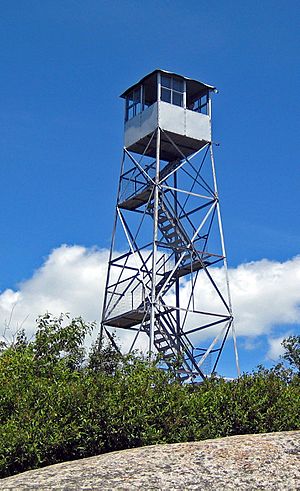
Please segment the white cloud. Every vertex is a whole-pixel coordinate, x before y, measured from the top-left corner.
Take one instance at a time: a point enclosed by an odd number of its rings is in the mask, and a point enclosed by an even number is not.
[[[35,317],[48,311],[58,316],[62,312],[68,312],[73,316],[82,315],[87,321],[100,320],[107,265],[108,252],[104,250],[90,249],[80,246],[71,246],[63,245],[53,251],[41,267],[27,280],[20,284],[17,291],[8,289],[0,294],[0,320],[3,331],[13,311],[11,326],[12,333],[22,323],[28,334],[33,334],[35,327]],[[260,261],[242,264],[229,272],[237,335],[253,339],[261,335],[268,335],[270,344],[268,358],[276,359],[280,353],[280,343],[282,339],[275,330],[282,326],[300,324],[300,256],[282,263],[264,259]],[[218,309],[217,303],[213,304],[209,288],[202,289],[200,280],[196,290],[196,297],[201,299],[204,305]],[[214,268],[214,274],[217,281],[224,283],[224,272],[220,269]],[[182,288],[188,290],[188,286],[185,282]]]
[[[282,263],[274,261],[263,260],[240,265],[235,269],[230,270],[231,288],[236,320],[237,334],[250,337],[270,333],[280,326],[285,325],[295,325],[300,323],[300,255],[294,258]]]
[[[284,353],[284,349],[281,342],[291,334],[290,330],[283,335],[278,337],[271,337],[268,339],[269,347],[268,351],[266,355],[266,359],[273,361],[274,361],[278,360],[280,356]]]
[[[48,311],[55,315],[68,312],[74,317],[80,315],[88,321],[99,320],[100,316],[105,278],[106,274],[108,253],[104,251],[77,246],[62,245],[51,253],[43,265],[35,272],[31,278],[20,284],[18,291],[6,290],[0,295],[0,322],[3,327],[8,324],[12,309],[14,307],[11,323],[11,334],[22,324],[29,336],[34,332],[36,317]]]

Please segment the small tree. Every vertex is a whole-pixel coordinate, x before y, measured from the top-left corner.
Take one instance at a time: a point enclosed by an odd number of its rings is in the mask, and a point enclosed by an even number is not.
[[[117,341],[114,333],[112,336],[113,342],[107,341],[105,342],[99,335],[96,341],[91,347],[88,357],[87,364],[88,368],[95,372],[103,372],[108,375],[113,375],[118,367],[126,360],[126,356],[122,355],[120,349],[118,348]]]
[[[61,314],[58,318],[47,313],[37,319],[37,330],[35,339],[32,343],[34,354],[36,359],[43,367],[52,366],[58,361],[63,360],[68,367],[72,369],[80,368],[85,356],[84,340],[87,334],[91,333],[95,323],[87,323],[80,317],[69,320],[69,314]]]
[[[285,351],[282,357],[285,360],[290,364],[290,366],[300,374],[300,335],[296,335],[294,336],[290,336],[286,339],[283,340],[282,345],[284,347]]]

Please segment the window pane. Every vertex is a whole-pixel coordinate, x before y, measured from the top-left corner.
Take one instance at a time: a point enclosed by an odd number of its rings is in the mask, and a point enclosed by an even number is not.
[[[161,77],[161,85],[164,87],[171,88],[171,77],[163,75]]]
[[[130,107],[132,108],[129,108],[128,113],[128,119],[131,119],[134,115],[134,107]]]
[[[178,106],[182,106],[183,104],[183,96],[182,94],[177,92],[173,92],[173,104]]]
[[[140,114],[142,111],[142,104],[140,103],[139,102],[136,106],[136,114]]]
[[[126,96],[126,100],[129,105],[132,103],[133,99],[133,94],[132,92],[130,93]]]
[[[171,103],[171,90],[163,88],[161,90],[161,100],[167,102]]]
[[[140,89],[135,89],[133,93],[133,99],[135,103],[140,102]]]
[[[183,80],[178,79],[174,78],[173,79],[173,89],[180,92],[183,92],[184,88],[184,85]]]

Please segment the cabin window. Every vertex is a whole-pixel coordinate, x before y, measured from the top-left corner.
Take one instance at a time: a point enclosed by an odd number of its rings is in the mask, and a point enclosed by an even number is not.
[[[141,99],[141,87],[138,87],[128,94],[126,98],[126,110],[125,119],[126,121],[132,118],[143,111],[143,105]]]
[[[161,75],[161,100],[165,102],[171,103],[171,104],[183,107],[183,103],[184,83],[181,79],[165,75]]]
[[[208,115],[208,93],[205,93],[193,100],[192,101],[189,105],[188,103],[188,109],[204,114]]]

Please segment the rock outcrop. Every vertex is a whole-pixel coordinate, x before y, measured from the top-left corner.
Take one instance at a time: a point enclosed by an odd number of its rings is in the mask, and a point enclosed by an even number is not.
[[[27,472],[1,480],[0,489],[4,491],[51,490],[67,491],[92,490],[210,490],[300,490],[300,431],[238,436],[195,442],[151,446],[110,453],[75,461],[67,462]]]

